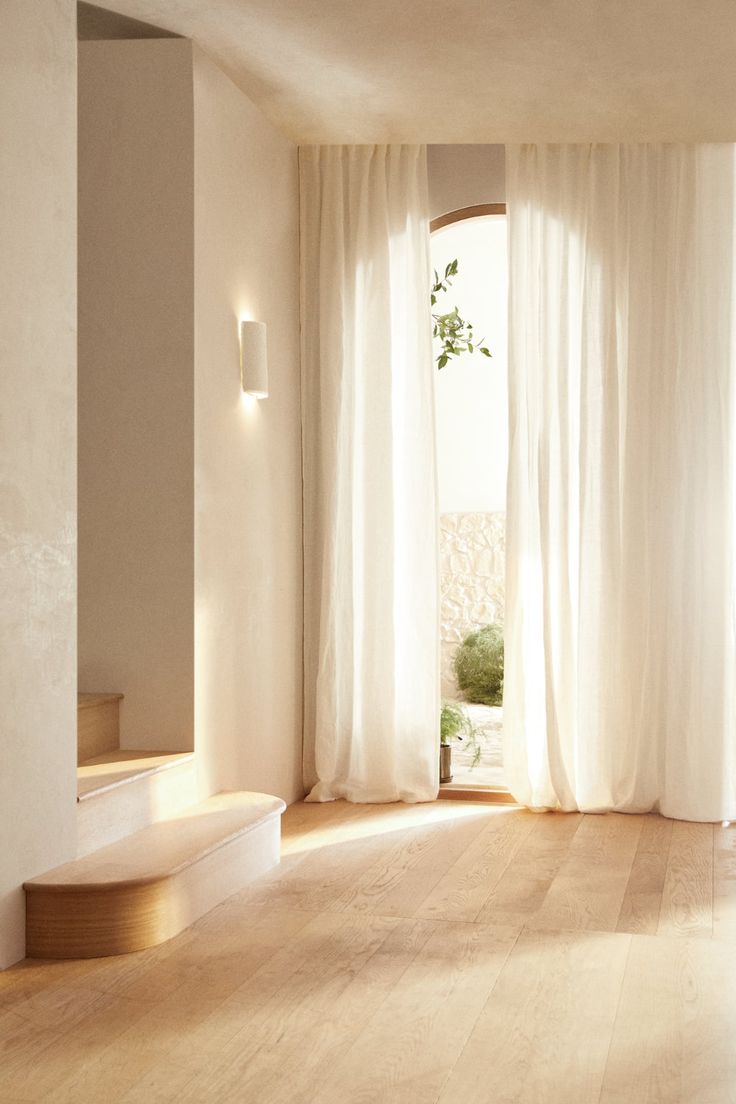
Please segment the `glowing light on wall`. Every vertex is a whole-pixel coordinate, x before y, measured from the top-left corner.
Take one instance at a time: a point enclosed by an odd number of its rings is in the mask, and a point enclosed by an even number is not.
[[[245,320],[240,322],[241,352],[241,385],[244,393],[258,399],[266,399],[269,393],[267,354],[267,332],[265,323]]]

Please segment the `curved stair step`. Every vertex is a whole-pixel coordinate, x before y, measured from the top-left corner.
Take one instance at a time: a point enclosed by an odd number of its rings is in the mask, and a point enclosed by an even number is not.
[[[216,905],[279,862],[280,817],[286,806],[283,801],[270,795],[248,792],[220,793],[186,810],[175,818],[156,823],[102,849],[25,882],[27,953],[32,958],[87,958],[121,954],[154,946],[176,935]]]

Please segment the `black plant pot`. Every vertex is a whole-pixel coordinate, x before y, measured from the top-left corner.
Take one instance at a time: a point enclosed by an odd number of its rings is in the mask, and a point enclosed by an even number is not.
[[[452,782],[452,749],[450,745],[440,745],[440,783],[448,783]]]

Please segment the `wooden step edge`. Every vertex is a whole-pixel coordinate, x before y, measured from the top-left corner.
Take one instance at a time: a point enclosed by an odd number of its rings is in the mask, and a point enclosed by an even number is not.
[[[77,693],[77,710],[98,706],[109,702],[122,701],[125,694],[113,692],[103,692],[99,693]]]
[[[175,936],[214,907],[278,864],[281,808],[274,808],[204,851],[190,864],[184,864],[155,880],[140,878],[129,882],[64,885],[58,893],[53,886],[27,886],[26,915],[27,955],[34,959],[85,959],[130,953],[158,945]]]
[[[99,884],[69,883],[60,886],[26,883],[25,933],[27,954],[32,958],[58,959],[107,957],[138,951],[164,943],[214,907],[278,864],[280,831],[281,802],[274,797],[275,805],[237,831],[231,831],[214,846],[202,849],[196,858],[154,878],[139,878]],[[120,845],[112,845],[97,854],[115,850]]]
[[[77,793],[77,802],[84,802],[124,786],[194,761],[194,751],[168,752],[149,752],[143,749],[119,749],[131,754],[138,752],[143,762],[147,756],[153,758],[158,756],[167,761],[131,769],[126,774],[123,764],[138,761],[133,758],[129,760],[111,758],[115,753],[111,752],[79,763],[77,769],[89,766],[103,766],[107,760],[112,765],[120,762],[123,772],[120,776],[109,780],[98,785]]]
[[[517,799],[508,790],[494,787],[476,787],[464,785],[460,783],[444,783],[440,785],[437,800],[453,800],[483,802],[512,805],[518,805]]]
[[[89,881],[46,881],[54,875],[54,870],[22,884],[27,894],[66,894],[75,895],[90,892],[98,893],[112,890],[156,885],[162,883],[197,864],[210,855],[273,819],[280,818],[286,808],[285,802],[278,798],[273,798],[274,807],[261,813],[257,819],[252,820],[193,852],[179,863],[153,873],[129,878],[111,878],[103,882]],[[58,870],[70,869],[89,860],[104,861],[109,851],[111,863],[115,861],[115,852],[122,852],[128,845],[165,824],[175,823],[183,817],[178,817],[149,826],[86,857],[66,864]]]

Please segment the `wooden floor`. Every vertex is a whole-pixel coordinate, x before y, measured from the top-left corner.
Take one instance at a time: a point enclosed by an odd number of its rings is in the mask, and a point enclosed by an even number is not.
[[[296,805],[284,815],[283,864],[162,947],[121,958],[46,964],[29,961],[0,975],[0,1104],[43,1101],[107,1104],[373,1104],[729,1104],[736,1101],[736,830],[642,816],[536,815],[513,807],[447,802],[421,806]]]

